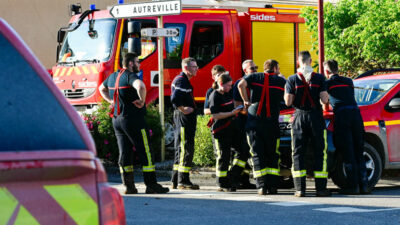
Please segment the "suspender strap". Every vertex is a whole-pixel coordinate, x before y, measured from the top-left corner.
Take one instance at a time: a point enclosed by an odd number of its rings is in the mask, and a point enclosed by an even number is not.
[[[262,108],[264,104],[264,100],[265,100],[266,110],[266,115],[267,117],[271,117],[270,106],[270,95],[269,91],[270,87],[269,82],[269,75],[274,75],[274,73],[264,73],[264,83],[263,88],[261,93],[261,97],[259,103],[257,111],[257,116],[260,116],[262,109]]]
[[[309,86],[310,86],[309,83],[307,83],[302,73],[298,73],[298,74],[300,77],[304,85],[304,91],[301,101],[301,106],[304,106],[306,98],[307,99],[309,100],[312,107],[316,107],[315,106],[314,102],[311,96]],[[312,77],[314,74],[315,73],[312,73]]]
[[[115,109],[115,104],[117,104],[117,115],[121,114],[120,113],[119,100],[119,82],[120,78],[123,74],[125,71],[125,69],[121,69],[121,70],[118,75],[115,82],[115,89],[113,97],[113,103],[114,101],[113,108],[111,110],[111,114],[113,117]]]

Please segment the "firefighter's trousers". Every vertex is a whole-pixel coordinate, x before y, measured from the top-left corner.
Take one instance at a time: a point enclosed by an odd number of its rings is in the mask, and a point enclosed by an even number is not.
[[[229,126],[218,133],[213,135],[213,138],[216,151],[216,170],[217,184],[221,187],[229,187],[233,186],[235,187],[239,186],[240,176],[246,166],[246,162],[248,158],[248,147],[246,142],[244,138],[239,131],[234,119],[230,126]],[[231,162],[231,158],[233,158],[232,165]]]
[[[142,167],[145,185],[150,185],[156,183],[155,167],[148,141],[149,134],[146,128],[146,123],[144,117],[140,118],[137,116],[118,116],[113,118],[113,125],[116,137],[119,150],[119,163],[121,174],[133,172],[134,158],[134,151],[139,157]]]
[[[278,123],[270,120],[262,121],[255,127],[247,129],[247,134],[248,142],[250,146],[250,153],[253,163],[253,174],[256,179],[257,188],[275,188],[277,187],[280,174],[279,162],[280,158],[279,145],[279,130]]]
[[[296,110],[292,127],[292,152],[293,162],[292,173],[294,180],[295,187],[297,191],[305,191],[306,187],[306,177],[305,156],[310,142],[310,147],[314,154],[314,162],[313,166],[316,189],[317,191],[326,189],[327,179],[328,175],[327,168],[327,154],[326,133],[325,124],[321,110],[312,110],[308,111],[296,109]]]
[[[174,131],[175,139],[175,156],[174,161],[172,182],[177,183],[174,179],[178,179],[178,183],[190,183],[189,177],[189,173],[191,169],[192,165],[193,158],[194,152],[194,143],[197,119],[195,112],[188,115],[184,115],[183,113],[178,110],[174,110],[173,118],[175,126],[175,133]]]
[[[349,188],[357,187],[360,184],[364,184],[368,181],[366,175],[366,168],[365,161],[363,156],[364,142],[364,130],[363,121],[359,110],[357,106],[353,107],[345,106],[335,110],[334,131],[334,141],[337,151],[341,153],[344,161],[345,167]]]

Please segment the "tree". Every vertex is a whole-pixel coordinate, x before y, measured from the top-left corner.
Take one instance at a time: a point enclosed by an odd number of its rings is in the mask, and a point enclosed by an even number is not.
[[[400,3],[396,0],[339,0],[336,5],[328,2],[324,3],[325,48],[326,59],[333,59],[337,60],[341,68],[341,72],[351,77],[356,76],[358,73],[373,69],[395,67],[399,67],[400,59]],[[310,7],[302,8],[301,17],[305,18],[306,22],[307,30],[311,32],[315,41],[312,48],[318,47],[318,18],[317,11]]]

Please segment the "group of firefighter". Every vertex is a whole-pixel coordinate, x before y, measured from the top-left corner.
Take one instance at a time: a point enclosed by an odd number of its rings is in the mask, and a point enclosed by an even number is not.
[[[367,180],[365,164],[362,157],[364,128],[360,112],[354,99],[354,89],[352,80],[338,75],[338,65],[336,61],[330,60],[324,63],[325,76],[314,72],[311,66],[311,54],[307,51],[301,51],[298,57],[299,68],[296,73],[286,80],[280,73],[279,63],[272,59],[265,61],[262,72],[258,74],[257,67],[252,60],[245,60],[242,65],[244,76],[234,84],[228,72],[220,65],[215,65],[211,71],[214,82],[207,92],[204,107],[204,114],[212,116],[208,124],[211,129],[213,144],[216,155],[216,172],[218,191],[231,192],[239,188],[248,189],[257,187],[259,195],[277,194],[280,171],[279,134],[279,115],[282,103],[295,108],[294,118],[292,126],[292,156],[293,162],[292,171],[296,197],[306,197],[306,178],[305,155],[310,142],[314,153],[314,176],[316,188],[316,196],[331,196],[330,192],[327,188],[327,151],[325,123],[322,112],[329,102],[332,106],[335,116],[334,137],[336,148],[342,151],[349,186],[340,191],[345,194],[367,194],[371,192]],[[123,69],[111,74],[103,83],[99,89],[104,99],[112,104],[113,125],[120,153],[119,162],[122,179],[126,189],[125,194],[134,194],[138,192],[135,186],[133,172],[133,145],[140,159],[147,193],[167,193],[169,189],[161,186],[156,180],[154,163],[149,146],[147,126],[144,118],[146,93],[145,85],[136,75],[140,67],[138,56],[133,53],[127,53],[123,60]],[[175,154],[171,181],[173,189],[199,190],[199,185],[192,183],[189,176],[194,154],[194,142],[197,122],[196,105],[193,95],[193,88],[189,80],[196,75],[199,68],[195,59],[190,57],[182,60],[182,72],[174,78],[171,88],[171,101],[174,108],[173,116],[175,131]],[[256,180],[256,186],[249,181],[249,160]]]
[[[294,107],[295,111],[291,129],[292,151],[292,173],[296,197],[306,197],[306,175],[305,156],[310,143],[314,156],[313,166],[316,196],[321,197],[331,196],[331,192],[327,189],[327,150],[325,121],[323,117],[323,108],[327,109],[329,102],[335,115],[334,132],[334,142],[344,159],[348,186],[339,191],[344,194],[366,194],[370,193],[363,154],[364,130],[362,118],[354,97],[354,87],[351,79],[338,75],[338,63],[334,60],[329,60],[324,63],[325,76],[314,72],[311,66],[312,59],[309,51],[301,51],[298,56],[298,71],[286,80],[280,73],[279,63],[272,59],[265,61],[262,72],[258,74],[257,67],[252,60],[245,60],[242,65],[244,76],[233,84],[232,79],[222,65],[215,65],[211,71],[214,82],[206,94],[204,106],[204,115],[212,115],[208,125],[211,129],[213,144],[216,155],[216,172],[218,191],[233,192],[240,188],[252,188],[247,171],[249,159],[252,169],[259,195],[277,194],[280,172],[280,158],[279,145],[280,141],[279,116],[283,101],[286,107]],[[189,177],[194,151],[194,139],[196,128],[196,106],[193,96],[193,88],[189,80],[197,74],[198,66],[194,58],[187,58],[182,60],[182,73],[173,80],[171,94],[171,101],[174,107],[175,139],[175,155],[172,179],[172,188],[196,190],[200,187],[191,182]]]

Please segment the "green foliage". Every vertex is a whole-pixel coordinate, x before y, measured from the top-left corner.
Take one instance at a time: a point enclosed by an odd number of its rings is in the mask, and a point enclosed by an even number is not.
[[[350,76],[354,76],[360,73],[371,69],[397,67],[400,61],[400,3],[396,0],[340,0],[334,5],[328,2],[324,4],[325,50],[326,59],[334,59],[338,61],[342,73]],[[314,44],[314,48],[318,47],[318,19],[317,12],[310,7],[302,8],[301,16],[305,18],[307,29],[313,33],[314,40],[317,40]]]
[[[83,114],[82,117],[86,125],[91,133],[94,140],[99,158],[101,158],[106,161],[115,164],[118,162],[118,157],[119,153],[116,139],[113,128],[112,119],[109,115],[110,113],[110,104],[104,100],[98,105],[98,109],[91,114]],[[147,113],[145,117],[148,127],[150,135],[149,140],[149,144],[154,156],[156,161],[160,161],[161,149],[161,138],[162,132],[160,122],[160,117],[157,106],[151,104],[147,106]],[[166,115],[167,118],[170,115]]]
[[[200,166],[215,166],[216,160],[215,162],[215,157],[213,148],[211,135],[210,128],[207,127],[207,124],[210,118],[210,116],[198,116],[197,121],[197,126],[195,138],[195,149],[193,161],[194,164]]]

